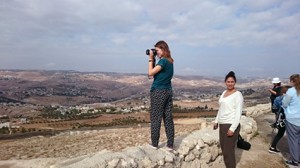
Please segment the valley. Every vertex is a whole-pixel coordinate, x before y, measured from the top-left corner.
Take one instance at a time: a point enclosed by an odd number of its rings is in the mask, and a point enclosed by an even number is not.
[[[0,70],[0,138],[5,139],[12,137],[19,137],[31,135],[51,134],[62,131],[69,130],[94,129],[109,128],[119,126],[123,127],[149,123],[149,90],[152,81],[148,79],[145,74],[129,74],[96,72],[94,73],[88,73],[73,71],[48,71],[30,70],[25,71],[19,70]],[[173,81],[173,90],[174,118],[181,118],[210,117],[215,116],[218,108],[218,99],[224,89],[224,84],[221,78],[216,77],[212,78],[197,76],[174,76]],[[266,91],[270,84],[268,79],[264,79],[242,78],[236,87],[243,93],[245,100],[245,106],[251,106],[261,103],[268,103],[268,99],[269,93]]]

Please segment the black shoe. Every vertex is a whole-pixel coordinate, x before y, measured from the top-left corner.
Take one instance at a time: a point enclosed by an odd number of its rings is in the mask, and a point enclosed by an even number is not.
[[[298,163],[291,160],[287,160],[286,163],[290,165],[296,166],[300,165]]]
[[[280,151],[273,147],[270,147],[269,150],[270,153],[279,153]]]

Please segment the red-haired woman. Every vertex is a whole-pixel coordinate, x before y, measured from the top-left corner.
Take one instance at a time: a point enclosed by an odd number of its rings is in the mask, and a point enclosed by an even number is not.
[[[154,45],[155,51],[159,60],[155,66],[153,66],[153,62],[155,59],[154,51],[150,50],[149,57],[149,61],[148,76],[155,76],[150,90],[150,102],[151,100],[150,109],[151,131],[151,136],[152,146],[156,148],[158,147],[160,135],[161,122],[163,119],[164,123],[167,137],[167,145],[168,149],[172,150],[174,146],[174,125],[172,111],[173,106],[172,93],[172,87],[171,80],[173,76],[174,70],[173,63],[174,61],[171,55],[168,44],[164,41],[159,41]]]

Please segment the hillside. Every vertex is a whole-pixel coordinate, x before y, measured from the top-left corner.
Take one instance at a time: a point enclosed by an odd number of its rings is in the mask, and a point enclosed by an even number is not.
[[[134,74],[91,72],[91,73],[71,71],[44,71],[30,70],[26,71],[18,70],[2,70],[0,73],[0,122],[5,125],[10,124],[12,129],[0,128],[0,134],[33,134],[48,134],[54,131],[89,128],[88,129],[116,126],[122,126],[130,124],[149,123],[148,111],[149,113],[149,90],[152,80],[149,80],[145,74]],[[175,76],[173,80],[173,89],[174,113],[176,118],[197,117],[214,116],[218,107],[217,101],[224,88],[224,84],[223,79],[215,77],[210,78],[201,76]],[[258,104],[269,102],[269,94],[266,88],[270,86],[268,79],[253,79],[243,78],[238,80],[237,88],[241,91],[245,99],[245,106],[252,106]]]
[[[149,102],[149,89],[152,81],[148,79],[147,75],[139,74],[103,73],[99,72],[87,73],[72,71],[41,71],[1,70],[0,76],[0,122],[10,122],[12,129],[1,129],[0,143],[2,147],[1,160],[37,159],[44,158],[55,158],[53,162],[58,162],[62,158],[66,158],[87,155],[103,149],[109,149],[113,151],[118,151],[130,146],[142,145],[149,140],[149,116],[148,112]],[[218,106],[217,100],[224,88],[223,79],[215,77],[189,76],[175,76],[173,80],[174,102],[174,118],[177,122],[181,119],[195,119],[203,117],[214,117]],[[270,79],[238,78],[237,88],[243,93],[245,101],[245,107],[248,107],[269,102],[269,94],[267,90],[270,86]],[[193,124],[178,124],[176,126],[176,136],[186,135],[200,128],[199,123]],[[264,145],[256,148],[257,151],[263,153],[262,157],[269,157],[261,149],[267,149],[268,144],[262,144],[265,140],[256,138],[254,142]],[[253,161],[241,158],[241,165],[254,164]],[[9,160],[1,165],[8,167],[12,165]],[[280,165],[281,159],[277,158],[275,165]],[[24,161],[16,162],[20,165]],[[8,135],[11,131],[13,135]]]
[[[97,103],[110,102],[127,98],[140,98],[147,97],[152,80],[149,80],[145,74],[133,74],[111,73],[103,73],[99,72],[91,73],[87,73],[72,71],[36,71],[6,70],[0,70],[0,96],[19,101],[28,103],[45,105],[54,104],[67,105],[71,106],[75,105]],[[187,97],[204,97],[208,94],[216,94],[221,92],[224,88],[223,78],[212,78],[197,76],[175,76],[173,79],[174,97],[179,99]],[[237,84],[238,89],[247,89],[262,90],[270,86],[270,79],[240,79]]]

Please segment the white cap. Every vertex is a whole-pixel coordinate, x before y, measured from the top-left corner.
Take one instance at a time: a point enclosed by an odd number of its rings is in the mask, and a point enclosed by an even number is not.
[[[276,77],[272,79],[272,83],[274,84],[279,83],[281,82],[279,78],[277,77]]]

